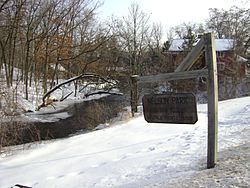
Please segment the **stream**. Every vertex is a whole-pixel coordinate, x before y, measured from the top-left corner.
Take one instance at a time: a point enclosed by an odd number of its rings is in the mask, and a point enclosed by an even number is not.
[[[103,124],[118,115],[118,113],[124,111],[124,107],[127,106],[126,101],[124,96],[114,95],[108,95],[108,96],[97,99],[78,102],[70,103],[63,108],[59,110],[48,110],[36,112],[28,112],[24,114],[22,120],[14,122],[9,122],[8,127],[12,127],[13,130],[8,132],[14,132],[14,130],[18,130],[12,136],[20,139],[13,139],[14,144],[10,141],[3,145],[13,145],[27,143],[42,140],[46,140],[58,138],[63,138],[80,132],[82,133],[94,130],[94,128],[100,124]],[[23,128],[18,129],[19,126]]]

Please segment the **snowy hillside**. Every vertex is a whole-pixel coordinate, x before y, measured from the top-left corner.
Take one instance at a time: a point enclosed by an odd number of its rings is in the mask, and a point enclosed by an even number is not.
[[[82,187],[144,187],[148,186],[157,187],[168,187],[166,183],[183,179],[194,174],[206,172],[206,160],[207,126],[207,105],[198,105],[198,121],[195,125],[165,124],[148,124],[141,114],[127,122],[119,122],[108,128],[64,139],[46,142],[41,144],[33,144],[30,149],[20,150],[9,156],[2,156],[0,160],[0,187],[11,187],[17,184],[40,188],[51,187],[65,187],[69,188]],[[250,97],[236,99],[225,101],[219,103],[219,158],[223,161],[221,154],[231,148],[239,146],[248,142],[250,131]],[[200,177],[196,176],[199,181]]]

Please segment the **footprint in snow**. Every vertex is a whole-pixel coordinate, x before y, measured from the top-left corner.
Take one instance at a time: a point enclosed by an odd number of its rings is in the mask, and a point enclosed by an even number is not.
[[[64,175],[60,175],[56,178],[60,179],[58,178],[64,178],[66,176]]]
[[[187,141],[191,140],[194,135],[189,135],[184,139],[187,140],[189,140]]]
[[[154,151],[156,148],[153,146],[152,146],[148,148],[148,151]]]
[[[139,153],[150,152],[155,150],[156,149],[155,146],[150,146],[147,148],[143,148],[140,152],[136,152]]]
[[[190,146],[190,144],[188,143],[186,144],[184,144],[183,147],[184,149],[188,149]]]
[[[135,155],[136,154],[141,152],[136,152],[135,154],[131,153],[127,153],[127,154],[119,158],[116,158],[111,161],[116,162],[129,158],[131,156]]]
[[[36,186],[40,183],[38,182],[36,182],[32,184],[32,187]]]
[[[155,144],[159,146],[164,144],[164,142],[157,142],[159,143]]]
[[[56,177],[57,179],[64,178],[67,176],[71,176],[69,177],[80,175],[86,173],[83,171],[79,171],[81,172],[72,172],[65,175],[60,175]]]
[[[130,158],[128,157],[135,155],[132,153],[128,153],[121,158],[122,159],[123,159]]]
[[[78,175],[81,175],[85,173],[84,171],[80,171],[79,173],[78,171]]]

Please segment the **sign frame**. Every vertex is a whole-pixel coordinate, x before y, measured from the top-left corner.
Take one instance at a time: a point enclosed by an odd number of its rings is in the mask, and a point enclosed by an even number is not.
[[[198,120],[196,100],[195,95],[192,93],[165,93],[163,94],[150,94],[144,95],[142,99],[143,105],[143,112],[145,120],[149,123],[161,123],[184,124],[195,124]]]

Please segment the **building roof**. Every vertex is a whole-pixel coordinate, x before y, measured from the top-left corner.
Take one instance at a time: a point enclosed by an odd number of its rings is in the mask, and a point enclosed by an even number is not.
[[[215,43],[216,51],[229,51],[233,49],[233,39],[215,39]],[[182,48],[184,41],[184,39],[174,39],[171,43],[171,44],[168,51],[178,52],[179,51],[183,51],[183,46]],[[195,44],[194,42],[194,46],[196,45],[198,41]]]

